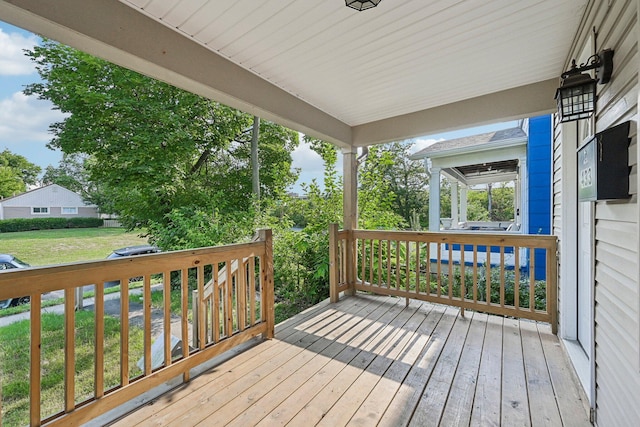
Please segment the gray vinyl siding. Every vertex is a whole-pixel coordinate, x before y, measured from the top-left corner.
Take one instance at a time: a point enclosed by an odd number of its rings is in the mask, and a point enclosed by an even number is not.
[[[640,425],[640,336],[640,294],[638,262],[638,156],[637,133],[638,71],[640,64],[638,56],[638,27],[637,0],[592,1],[571,57],[576,57],[582,49],[594,25],[598,33],[597,41],[598,49],[615,48],[613,79],[608,85],[598,87],[599,94],[595,129],[599,131],[631,119],[632,142],[629,151],[630,168],[629,185],[632,196],[629,200],[612,202],[597,202],[595,208],[595,350],[596,372],[596,422],[599,427]],[[561,204],[561,179],[576,179],[562,176],[559,143],[554,145],[554,233],[559,236],[563,226],[559,208]],[[557,126],[554,133],[556,140],[560,139]]]
[[[28,218],[32,216],[30,207],[4,207],[4,219]],[[43,216],[45,215],[40,215]]]

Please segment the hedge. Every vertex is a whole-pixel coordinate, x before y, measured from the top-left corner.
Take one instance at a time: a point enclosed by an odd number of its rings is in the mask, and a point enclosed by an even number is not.
[[[103,220],[99,218],[84,217],[64,218],[56,218],[50,217],[48,218],[14,219],[0,220],[0,233],[5,232],[14,232],[38,230],[53,229],[76,228],[90,228],[101,227],[103,224]]]

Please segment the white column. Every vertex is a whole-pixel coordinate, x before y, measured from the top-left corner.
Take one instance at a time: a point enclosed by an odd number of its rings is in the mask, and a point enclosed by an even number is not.
[[[458,210],[458,181],[454,180],[451,184],[451,209],[452,227],[456,228],[459,221]]]
[[[467,197],[468,188],[466,185],[462,185],[460,189],[460,221],[462,222],[466,222],[467,220],[467,206],[468,202]]]
[[[441,169],[432,167],[431,170],[431,176],[429,186],[429,231],[440,231],[440,173]]]
[[[518,176],[514,182],[514,220],[515,224],[521,224],[521,186],[520,188],[521,179],[518,173]],[[520,170],[520,167],[518,167],[518,171]]]
[[[342,150],[343,156],[343,215],[344,229],[349,230],[357,229],[358,223],[357,187],[357,148],[354,147]]]
[[[520,198],[520,222],[521,226],[520,229],[523,234],[528,234],[529,230],[528,225],[529,220],[528,215],[529,208],[528,207],[529,202],[528,199],[528,178],[527,161],[526,157],[521,157],[519,160]]]

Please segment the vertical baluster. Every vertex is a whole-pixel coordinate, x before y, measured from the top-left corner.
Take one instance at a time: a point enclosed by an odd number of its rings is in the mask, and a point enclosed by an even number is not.
[[[213,342],[215,343],[219,342],[220,338],[220,331],[221,327],[220,316],[220,305],[219,274],[219,267],[217,262],[214,262],[212,266],[213,271],[212,282],[212,292],[213,300],[212,315],[213,319],[212,323],[213,335]]]
[[[370,285],[373,285],[373,280],[374,262],[374,249],[373,251],[374,244],[373,239],[369,239],[369,281]]]
[[[529,248],[530,254],[530,288],[529,292],[530,300],[530,310],[532,313],[535,309],[535,248]]]
[[[386,288],[391,288],[391,240],[387,240],[386,252],[387,270]]]
[[[395,267],[395,289],[398,290],[400,289],[400,274],[401,270],[400,259],[401,246],[399,241],[395,239],[394,243],[395,253],[396,258]]]
[[[502,244],[500,247],[500,304],[503,308],[505,304],[505,267],[504,250],[505,248]]]
[[[196,272],[197,280],[197,290],[198,300],[196,305],[198,312],[197,320],[198,322],[198,342],[200,350],[204,350],[206,343],[206,331],[205,327],[206,319],[205,314],[204,291],[204,267],[201,262],[197,267],[197,274]]]
[[[225,302],[226,314],[225,312],[226,326],[226,336],[229,337],[233,334],[233,295],[234,289],[232,269],[233,269],[231,260],[227,260],[226,264],[226,268],[225,295],[226,295]]]
[[[410,242],[408,239],[405,243],[405,266],[406,270],[405,289],[405,293],[409,293],[410,283],[410,259],[411,255],[410,250]]]
[[[163,317],[164,359],[164,367],[171,365],[171,271],[165,271],[163,275],[164,278],[163,283]]]
[[[416,251],[416,276],[415,289],[415,293],[418,294],[420,293],[420,271],[421,267],[420,262],[420,247],[419,242],[415,241]]]
[[[425,248],[426,254],[425,252],[426,272],[426,293],[429,294],[431,293],[431,243],[432,242],[428,241],[425,244]]]
[[[246,321],[246,313],[247,309],[246,300],[246,282],[247,284],[246,275],[246,265],[241,256],[237,261],[237,284],[236,284],[238,307],[237,313],[238,323],[238,327],[239,331],[243,331],[245,329]]]
[[[514,306],[517,314],[520,308],[520,304],[519,300],[520,296],[520,260],[519,247],[515,246],[514,247]]]
[[[30,348],[30,424],[34,426],[41,424],[41,331],[41,293],[30,294],[30,299],[31,305],[30,310],[30,333],[31,337]]]
[[[441,262],[442,258],[442,252],[441,243],[437,242],[437,259],[436,264],[437,276],[436,280],[437,286],[437,297],[440,298],[441,296],[441,284],[442,266]]]
[[[465,278],[465,247],[463,242],[460,246],[460,296],[461,300],[460,313],[463,318],[465,314],[464,304],[466,299]]]
[[[475,243],[473,246],[473,300],[475,304],[478,300],[478,253],[477,246]]]
[[[377,269],[377,282],[378,286],[382,286],[382,250],[383,242],[382,240],[378,240],[378,245],[377,264],[378,268]]]
[[[65,382],[65,412],[71,412],[75,407],[75,311],[74,288],[69,288],[64,291],[65,296],[64,307],[65,324],[64,328],[65,344],[64,350],[65,354],[65,372],[64,376]]]
[[[366,242],[365,238],[360,240],[361,248],[361,281],[364,283],[366,279],[365,269],[366,265]]]
[[[188,333],[188,269],[182,269],[181,272],[180,284],[181,296],[181,330],[182,352],[182,356],[185,360],[189,356]],[[188,369],[183,372],[183,382],[188,382],[190,379],[190,373]]]
[[[94,375],[95,379],[94,386],[94,395],[97,400],[104,395],[104,287],[102,283],[94,285],[95,329],[95,342]]]
[[[449,275],[448,280],[448,298],[451,299],[453,298],[453,281],[454,277],[453,272],[453,266],[454,262],[453,255],[453,243],[449,241],[448,260],[448,271]]]
[[[250,284],[249,282],[250,296],[249,294],[250,302],[249,304],[250,308],[250,318],[251,326],[254,326],[256,322],[255,310],[256,290],[255,291],[256,286],[255,279],[255,257],[251,256],[249,259],[249,278]]]
[[[485,246],[486,260],[485,268],[486,276],[486,282],[485,286],[486,296],[486,302],[489,306],[491,303],[491,246]]]
[[[143,282],[143,301],[144,305],[143,309],[144,313],[144,375],[150,375],[152,370],[151,361],[151,348],[152,344],[151,329],[151,291],[150,276],[145,274]]]
[[[120,308],[121,312],[120,317],[120,385],[125,386],[129,384],[129,286],[128,279],[122,278],[120,281]]]

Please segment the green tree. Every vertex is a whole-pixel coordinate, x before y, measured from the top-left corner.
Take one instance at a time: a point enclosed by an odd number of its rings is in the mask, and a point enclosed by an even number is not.
[[[40,167],[30,162],[23,156],[11,152],[6,149],[0,153],[0,197],[8,197],[25,191],[28,185],[33,185],[37,183],[37,177],[41,171]]]
[[[95,183],[97,188],[90,198],[104,211],[119,214],[122,221],[131,227],[153,225],[159,233],[162,225],[169,226],[175,213],[185,208],[223,215],[238,210],[248,211],[252,207],[251,186],[250,141],[253,117],[249,115],[49,40],[44,41],[27,53],[34,63],[43,81],[28,85],[24,92],[49,100],[61,111],[70,114],[61,122],[52,125],[53,138],[49,145],[69,155],[80,155],[86,158],[83,166],[89,181]],[[291,171],[291,153],[299,141],[297,133],[262,120],[260,138],[262,194],[268,195],[281,194],[296,177],[295,171]]]

